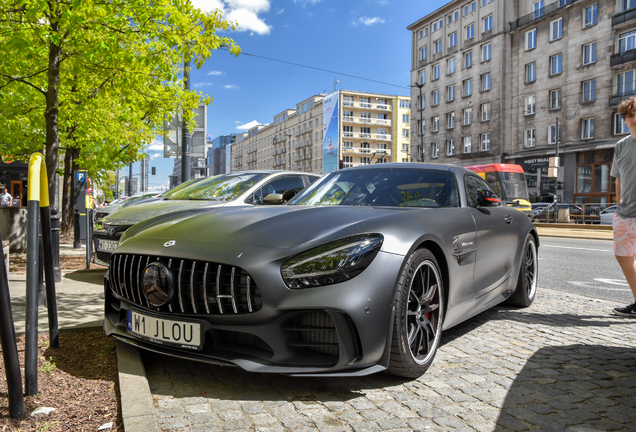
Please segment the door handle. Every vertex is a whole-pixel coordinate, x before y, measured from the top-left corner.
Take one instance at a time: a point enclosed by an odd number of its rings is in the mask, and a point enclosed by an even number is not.
[[[509,215],[505,215],[504,220],[507,224],[509,224],[513,221],[513,217]]]

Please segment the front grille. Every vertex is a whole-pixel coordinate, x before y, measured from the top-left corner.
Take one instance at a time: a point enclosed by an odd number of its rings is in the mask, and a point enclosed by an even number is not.
[[[112,251],[105,251],[97,250],[97,240],[108,240],[115,241],[119,242],[123,232],[118,232],[110,236],[106,232],[98,231],[94,231],[93,234],[95,253],[96,259],[101,263],[108,265],[111,259]]]
[[[284,326],[284,329],[294,331],[296,336],[294,340],[287,343],[288,346],[295,346],[305,351],[309,351],[326,355],[338,357],[339,353],[338,335],[333,321],[330,315],[326,312],[311,312],[302,315],[294,320],[291,324]]]
[[[129,254],[113,254],[110,261],[110,287],[114,293],[139,306],[157,311],[207,315],[236,314],[246,314],[258,311],[262,306],[262,299],[258,288],[247,272],[240,268],[222,264],[182,259]],[[152,262],[160,262],[168,267],[173,273],[175,295],[167,305],[156,307],[149,303],[142,291],[142,279],[145,267]]]

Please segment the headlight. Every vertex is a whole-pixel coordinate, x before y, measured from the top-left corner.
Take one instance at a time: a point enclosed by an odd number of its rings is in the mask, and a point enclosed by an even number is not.
[[[383,238],[379,233],[345,238],[315,248],[298,255],[285,263],[281,269],[282,276],[287,286],[295,289],[316,287],[338,283],[349,280],[361,273],[373,260],[381,248]]]

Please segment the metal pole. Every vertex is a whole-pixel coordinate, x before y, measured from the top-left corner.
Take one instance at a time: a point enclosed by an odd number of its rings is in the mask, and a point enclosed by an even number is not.
[[[422,96],[422,88],[424,84],[421,84],[416,82],[414,83],[419,89],[419,101],[420,121],[420,125],[418,133],[419,133],[421,140],[420,150],[420,154],[417,159],[424,163],[425,159],[425,153],[424,140],[422,130],[422,125],[424,124],[422,107],[423,103]]]
[[[49,328],[49,335],[50,347],[55,348],[59,347],[59,337],[56,296],[54,264],[53,260],[55,253],[51,233],[51,225],[50,206],[40,207],[40,212],[42,227],[43,261],[44,265],[46,298],[46,302],[48,314]],[[91,243],[87,238],[87,244]]]
[[[129,174],[128,189],[127,193],[130,198],[133,195],[132,190],[132,184],[133,170],[133,166],[132,161],[129,165]]]
[[[51,236],[52,244],[53,260],[53,264],[54,278],[55,282],[61,282],[61,270],[59,262],[59,252],[60,218],[58,208],[53,206],[50,210],[51,216],[50,221],[51,219]]]
[[[182,124],[182,155],[181,176],[182,182],[188,181],[190,178],[190,153],[191,135],[189,130],[184,121]],[[186,91],[190,91],[190,60],[189,58],[184,61],[184,85]]]
[[[557,197],[558,189],[558,176],[560,164],[560,160],[557,166],[555,179],[554,192],[554,205],[555,219],[555,223],[558,222],[558,201]],[[558,160],[559,156],[560,133],[559,126],[559,120],[560,119],[556,118],[556,133],[555,156]]]
[[[35,200],[27,200],[27,228],[26,237],[27,243],[26,258],[27,262],[26,281],[26,308],[25,331],[25,396],[33,396],[38,393],[37,372],[37,348],[38,326],[38,306],[37,302],[38,286],[39,258],[39,201]]]
[[[24,407],[23,392],[19,360],[16,341],[15,330],[11,306],[7,272],[3,258],[0,263],[0,341],[2,348],[7,383],[9,412],[10,417],[15,420],[24,420]],[[2,243],[0,234],[0,244]]]
[[[86,212],[86,235],[87,239],[86,240],[86,268],[90,270],[90,266],[92,251],[91,252],[92,233],[92,209],[87,207]]]
[[[80,218],[79,209],[75,207],[74,212],[74,221],[73,219],[74,224],[73,229],[74,227],[74,238],[73,249],[77,249],[81,248],[80,227]]]

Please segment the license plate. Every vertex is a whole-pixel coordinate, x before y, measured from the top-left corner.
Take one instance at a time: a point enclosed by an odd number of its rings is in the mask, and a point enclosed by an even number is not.
[[[118,241],[104,240],[99,239],[98,241],[97,239],[97,250],[104,251],[111,251],[109,252],[115,251],[118,245]]]
[[[167,319],[141,314],[132,310],[127,310],[127,329],[129,333],[158,344],[167,345],[190,349],[202,350],[201,323]]]

